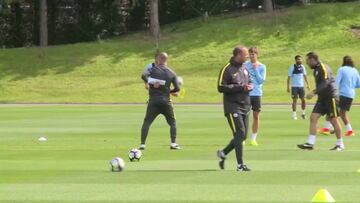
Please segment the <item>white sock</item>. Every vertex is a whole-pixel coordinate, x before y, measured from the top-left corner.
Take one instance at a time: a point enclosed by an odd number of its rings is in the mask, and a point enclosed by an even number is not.
[[[342,147],[343,149],[344,147],[343,139],[341,138],[339,139],[337,139],[337,144],[335,145],[338,145]]]
[[[307,110],[302,110],[302,115],[305,115],[306,111]]]
[[[311,135],[311,133],[308,137],[308,139],[307,143],[314,145],[316,140],[316,136],[315,135]]]
[[[225,158],[226,157],[225,153],[221,150],[220,152],[220,156],[221,158]]]
[[[176,145],[178,144],[174,143],[169,144],[173,147],[178,146]]]
[[[349,123],[345,126],[347,131],[352,131],[352,127],[350,123]]]
[[[251,138],[252,141],[255,141],[257,137],[257,133],[252,133]]]
[[[325,121],[325,125],[324,128],[330,129],[331,127],[331,122],[329,121]]]
[[[145,144],[142,144],[139,146],[145,148]]]
[[[296,117],[297,116],[296,111],[293,111],[292,113],[293,117]]]

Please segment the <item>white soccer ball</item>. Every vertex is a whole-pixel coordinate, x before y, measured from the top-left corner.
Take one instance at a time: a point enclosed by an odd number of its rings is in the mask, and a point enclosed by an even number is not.
[[[178,82],[180,86],[184,84],[183,78],[181,76],[177,76]]]
[[[128,156],[130,161],[139,161],[142,155],[142,152],[138,149],[134,149],[136,148],[132,149],[129,151],[129,152]]]
[[[123,159],[119,157],[117,157],[113,158],[110,162],[110,170],[113,172],[120,172],[124,170],[125,164],[124,160]]]

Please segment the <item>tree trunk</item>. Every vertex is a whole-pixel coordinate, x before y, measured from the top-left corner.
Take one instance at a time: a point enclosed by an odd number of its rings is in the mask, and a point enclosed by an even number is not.
[[[158,0],[150,0],[150,31],[153,36],[157,39],[159,39],[160,35],[159,15],[158,4]]]
[[[263,6],[265,10],[265,11],[270,13],[273,12],[273,4],[272,0],[264,0]]]
[[[48,44],[48,36],[47,19],[47,0],[41,0],[40,3],[40,46],[42,47],[46,47]]]
[[[309,0],[300,0],[300,2],[304,5],[308,4],[309,2]]]

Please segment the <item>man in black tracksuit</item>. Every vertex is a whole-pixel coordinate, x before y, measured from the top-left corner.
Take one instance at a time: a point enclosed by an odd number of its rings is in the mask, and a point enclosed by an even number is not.
[[[176,122],[172,104],[170,98],[170,94],[176,96],[180,89],[176,73],[167,67],[167,63],[168,55],[165,53],[159,53],[156,57],[156,64],[152,65],[150,68],[146,69],[142,77],[145,83],[149,84],[149,98],[146,115],[142,126],[141,133],[141,144],[139,149],[144,150],[145,148],[145,144],[149,129],[150,126],[154,120],[159,114],[163,114],[165,116],[166,120],[170,127],[170,131],[171,139],[170,149],[180,149],[180,146],[176,142]],[[173,89],[169,89],[171,85],[173,85]]]
[[[297,145],[301,149],[309,150],[313,150],[316,139],[317,125],[318,119],[323,115],[327,115],[331,123],[334,127],[337,140],[336,146],[329,150],[337,151],[341,151],[345,149],[341,133],[341,126],[337,118],[338,116],[338,109],[337,109],[335,81],[332,75],[332,72],[329,66],[321,62],[317,54],[311,52],[307,54],[307,63],[314,72],[314,75],[316,84],[316,88],[305,97],[308,99],[310,99],[316,95],[318,96],[317,100],[311,115],[310,122],[310,126],[308,139],[306,143]]]
[[[223,94],[223,98],[224,112],[233,134],[233,138],[227,146],[223,150],[219,150],[217,153],[218,158],[220,158],[219,165],[221,169],[224,169],[224,164],[226,157],[226,155],[235,149],[237,161],[237,171],[251,171],[243,162],[243,142],[246,138],[248,126],[248,116],[251,106],[249,93],[253,88],[253,86],[248,72],[244,64],[248,57],[248,51],[246,47],[238,46],[233,51],[233,56],[230,61],[220,72],[218,80],[218,91]]]

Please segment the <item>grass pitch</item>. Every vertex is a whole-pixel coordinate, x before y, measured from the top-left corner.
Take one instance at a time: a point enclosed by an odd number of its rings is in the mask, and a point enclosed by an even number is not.
[[[360,202],[360,173],[355,172],[360,168],[360,136],[345,138],[346,152],[331,152],[327,150],[335,144],[334,136],[319,136],[315,151],[301,151],[296,148],[296,144],[304,142],[307,136],[308,120],[291,121],[290,107],[264,107],[258,147],[245,146],[245,159],[248,165],[253,171],[249,173],[240,173],[235,171],[235,158],[232,152],[226,163],[226,171],[218,171],[215,151],[227,144],[231,137],[230,130],[223,115],[221,106],[176,106],[176,113],[178,121],[178,141],[184,149],[180,151],[169,151],[169,130],[164,119],[160,116],[151,128],[146,149],[140,162],[128,162],[127,151],[138,146],[140,129],[145,111],[145,106],[54,106],[50,107],[0,107],[0,202],[75,202],[204,202],[250,202],[254,203],[267,202],[277,203],[282,202],[294,203],[309,202],[318,189],[327,188],[338,202]],[[121,173],[111,173],[108,168],[108,161],[115,156],[120,156],[126,159],[126,170]],[[360,107],[353,107],[351,114],[355,131],[359,132]],[[40,136],[46,136],[49,140],[45,142],[36,141]]]

